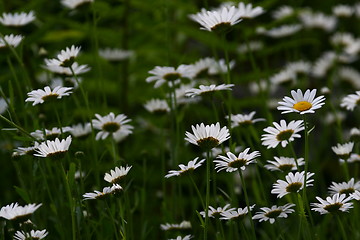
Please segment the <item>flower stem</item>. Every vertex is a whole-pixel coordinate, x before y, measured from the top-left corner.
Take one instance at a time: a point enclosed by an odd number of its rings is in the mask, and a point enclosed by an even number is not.
[[[210,155],[210,150],[207,150],[206,155],[206,191],[205,216],[204,236],[204,240],[207,240],[208,230],[209,217],[208,214],[209,205],[210,195],[210,168],[211,164]]]
[[[199,198],[201,202],[203,208],[205,209],[205,205],[201,194],[192,176],[190,175],[189,174],[189,178],[194,187]]]
[[[347,235],[346,233],[343,225],[339,215],[336,214],[336,218],[338,222],[338,226],[339,225],[342,236],[342,238],[343,240],[347,240],[348,238],[347,239]]]

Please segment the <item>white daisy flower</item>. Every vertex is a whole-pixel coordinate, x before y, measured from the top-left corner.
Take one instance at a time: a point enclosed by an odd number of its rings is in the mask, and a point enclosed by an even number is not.
[[[129,134],[132,133],[133,126],[126,124],[132,120],[128,119],[126,115],[122,114],[116,115],[116,117],[114,113],[110,112],[108,115],[104,116],[98,115],[100,114],[95,114],[95,115],[97,119],[92,119],[93,128],[101,131],[96,134],[96,140],[102,139],[102,140],[106,139],[111,134],[114,138],[117,133],[125,134]]]
[[[246,208],[229,209],[225,211],[221,212],[221,216],[220,219],[223,220],[240,220],[244,218],[248,212],[248,207],[244,207]],[[250,205],[250,210],[252,210],[254,208],[255,204],[251,206]]]
[[[357,189],[354,193],[350,194],[350,197],[355,200],[358,201],[360,201],[360,191],[358,190]]]
[[[1,17],[0,18],[0,23],[5,26],[18,27],[26,25],[30,23],[35,20],[35,16],[34,11],[31,11],[28,13],[23,12],[19,13],[3,13]]]
[[[297,170],[297,166],[301,166],[305,164],[304,159],[305,158],[298,158],[295,163],[295,159],[294,158],[284,157],[283,156],[279,157],[274,156],[275,161],[268,160],[267,162],[270,163],[263,166],[270,171],[282,171],[284,172],[295,171]],[[297,165],[296,163],[297,161]]]
[[[350,94],[345,97],[341,100],[341,102],[340,106],[345,108],[350,111],[353,111],[356,106],[359,105],[360,105],[360,91],[356,91],[355,94]]]
[[[166,100],[156,99],[152,99],[148,101],[144,104],[145,109],[150,112],[152,113],[161,114],[170,112],[170,108]]]
[[[84,200],[91,200],[98,199],[102,199],[110,195],[113,195],[122,191],[124,189],[118,184],[113,184],[112,186],[108,187],[104,187],[102,191],[93,190],[95,191],[93,192],[83,194]]]
[[[61,0],[61,4],[66,7],[70,9],[74,9],[80,7],[80,6],[85,4],[94,2],[94,0]]]
[[[209,76],[209,69],[215,65],[217,64],[215,59],[208,57],[206,58],[200,59],[193,64],[189,65],[188,66],[188,70],[191,77],[191,78],[195,79],[199,79],[206,78]]]
[[[253,7],[251,3],[246,4],[242,2],[239,2],[238,6],[238,10],[240,13],[240,18],[246,19],[244,18],[250,19],[254,18],[264,13],[265,12],[263,8],[259,6],[258,6],[254,8]]]
[[[133,126],[129,125],[126,126],[128,127],[123,126],[123,128],[118,131],[113,133],[112,136],[114,139],[116,143],[117,143],[124,140],[124,139],[132,133]]]
[[[193,134],[189,132],[185,133],[186,137],[185,140],[195,145],[197,145],[205,149],[211,149],[217,146],[230,138],[230,134],[228,129],[225,125],[224,127],[220,129],[220,124],[218,121],[216,124],[206,125],[205,127],[204,123],[198,124],[197,123],[195,127],[192,125]]]
[[[47,129],[41,130],[37,130],[34,132],[32,132],[29,134],[38,140],[42,140],[46,139],[49,140],[53,140],[58,137],[62,134],[68,132],[69,132],[73,129],[70,127],[62,127],[61,129],[56,127],[53,128],[49,130]]]
[[[272,85],[284,85],[290,83],[294,83],[296,79],[296,73],[288,69],[283,69],[283,70],[277,73],[270,77],[270,79],[269,79]]]
[[[308,10],[307,10],[300,12],[299,17],[300,21],[301,21],[305,28],[311,29],[314,28],[318,28],[326,31],[329,32],[334,30],[337,24],[337,20],[336,17],[332,16],[328,16],[320,12],[318,13],[314,13]]]
[[[312,71],[311,73],[313,77],[320,78],[325,77],[328,71],[335,63],[337,59],[337,57],[335,53],[330,51],[323,53],[315,62],[313,65]]]
[[[61,141],[57,138],[53,141],[48,140],[40,144],[36,150],[35,148],[36,154],[33,155],[35,156],[41,157],[45,158],[46,157],[54,159],[59,159],[63,158],[66,153],[67,153],[72,140],[71,136],[69,136],[65,139],[61,140]]]
[[[355,142],[359,142],[360,140],[360,129],[358,128],[352,128],[350,131],[350,139]]]
[[[6,99],[0,97],[0,114],[6,113],[4,112],[7,110],[8,106],[9,99],[4,100]]]
[[[32,239],[37,240],[44,239],[48,234],[47,230],[45,229],[43,230],[31,230],[30,232],[20,231],[16,231],[14,236],[14,240],[25,240]]]
[[[11,203],[10,205],[4,206],[0,209],[0,217],[4,218],[8,220],[14,220],[25,221],[30,218],[30,216],[43,204],[28,204],[24,206],[18,206],[20,205],[16,202],[17,203]]]
[[[193,160],[189,161],[187,165],[179,164],[180,170],[170,170],[166,176],[165,174],[165,178],[169,178],[175,176],[180,176],[186,174],[188,174],[193,171],[197,168],[201,166],[205,161],[205,159],[202,159],[198,162],[199,157],[198,157]]]
[[[310,113],[314,113],[315,111],[314,110],[321,108],[324,103],[325,97],[323,96],[319,96],[315,98],[316,93],[316,89],[311,90],[309,89],[305,91],[304,96],[300,88],[296,91],[292,90],[291,92],[292,98],[286,96],[284,97],[282,102],[278,102],[280,106],[276,108],[282,111],[282,114],[293,112],[296,112],[302,114]]]
[[[76,62],[74,62],[71,66],[73,72],[70,69],[70,67],[64,67],[53,65],[48,65],[44,66],[44,68],[51,72],[61,75],[69,76],[78,75],[88,72],[91,68],[86,65],[80,65]],[[45,59],[45,63],[48,64],[49,59]],[[74,74],[72,73],[74,72]]]
[[[244,44],[240,44],[238,48],[237,47],[237,52],[241,54],[245,54],[249,52],[252,52],[260,50],[264,48],[264,43],[260,41],[249,41],[248,43]]]
[[[11,35],[6,35],[2,37],[0,37],[0,49],[5,48],[9,47],[7,46],[17,47],[20,43],[24,37],[22,35],[18,35],[10,34]]]
[[[128,50],[106,48],[107,49],[100,49],[99,51],[99,55],[103,58],[109,61],[116,62],[116,61],[120,61],[128,59],[134,56],[134,51]]]
[[[356,191],[360,191],[360,181],[356,182],[355,182],[354,178],[352,178],[347,182],[338,183],[332,182],[332,185],[328,188],[329,190],[330,195],[332,195],[336,194],[336,193],[349,195],[355,192]]]
[[[36,151],[35,151],[39,146],[40,144],[38,142],[34,142],[34,145],[29,147],[17,147],[14,151],[12,155],[12,157],[18,157],[26,155],[28,155],[32,156]]]
[[[170,87],[171,87],[179,83],[182,78],[191,78],[191,77],[188,65],[181,65],[177,67],[178,68],[164,66],[164,67],[157,66],[153,69],[148,72],[148,73],[154,75],[146,78],[146,82],[150,83],[151,82],[155,82],[155,83],[154,87],[157,88],[167,82]]]
[[[271,13],[272,17],[277,20],[286,18],[293,15],[295,12],[293,8],[293,7],[286,5],[282,5],[284,6],[281,6]]]
[[[212,155],[210,156],[217,156],[221,154],[226,154],[226,153],[231,151],[230,147],[226,146],[224,147],[216,147],[212,149],[211,148],[211,153]],[[241,146],[236,146],[233,152],[235,154],[239,154],[244,148]],[[203,153],[203,156],[206,157],[206,153]]]
[[[345,160],[349,158],[351,152],[352,152],[354,144],[354,142],[347,142],[349,143],[341,144],[338,143],[337,146],[333,146],[332,149],[335,154],[341,159],[345,159]]]
[[[319,214],[337,213],[341,211],[342,212],[348,212],[352,207],[353,209],[353,203],[351,202],[352,198],[351,196],[347,197],[346,198],[346,194],[341,194],[337,193],[332,196],[327,197],[325,200],[319,197],[315,198],[321,203],[311,203],[310,205],[314,207],[311,210],[321,213]]]
[[[199,29],[210,31],[221,32],[229,30],[231,26],[232,26],[242,21],[241,16],[243,13],[238,10],[235,6],[230,6],[232,7],[224,7],[220,10],[208,11],[204,9],[200,12],[196,14],[192,14],[189,16],[192,20],[198,22],[202,27]]]
[[[52,91],[49,86],[45,86],[44,90],[40,89],[34,90],[28,93],[27,92],[28,98],[24,101],[27,102],[33,102],[32,106],[57,99],[61,99],[64,96],[69,96],[72,92],[70,91],[74,88],[70,87],[55,87]]]
[[[234,211],[237,209],[233,208],[230,208],[230,204],[227,204],[223,207],[221,207],[215,208],[211,206],[209,206],[208,211],[208,217],[217,218],[219,218],[221,214],[227,211],[231,211],[230,210]],[[200,214],[204,219],[206,215],[205,211],[201,211]]]
[[[355,89],[360,89],[360,72],[354,68],[350,67],[340,67],[338,73],[339,78],[342,80],[344,80],[351,84]]]
[[[110,171],[110,173],[106,173],[104,177],[104,180],[110,183],[116,184],[114,183],[120,183],[122,180],[128,173],[132,167],[133,166],[125,166],[127,167],[119,166],[121,167],[116,167],[115,169]]]
[[[292,35],[298,32],[302,29],[302,26],[299,24],[293,24],[289,25],[283,25],[279,27],[273,28],[269,30],[265,30],[264,35],[274,38],[280,38]]]
[[[295,204],[286,204],[282,206],[278,206],[274,205],[270,208],[266,207],[260,208],[261,210],[261,212],[257,212],[253,217],[253,219],[259,219],[259,222],[265,221],[269,221],[272,225],[274,223],[277,218],[287,218],[289,213],[295,212],[295,210],[291,208],[295,206]]]
[[[233,69],[233,68],[235,65],[235,60],[231,60],[229,63],[229,64],[226,64],[226,61],[224,59],[220,59],[220,60],[214,62],[214,64],[210,66],[209,70],[208,71],[210,75],[214,75],[227,73],[228,71],[228,65],[229,65],[229,70]]]
[[[259,118],[255,119],[253,118],[256,113],[257,112],[253,111],[248,114],[232,114],[231,117],[231,126],[232,128],[240,126],[246,126],[251,125],[257,122],[264,121],[266,120],[263,118]],[[227,118],[229,119],[228,115]]]
[[[174,239],[167,239],[170,240],[189,240],[193,238],[193,236],[191,235],[187,235],[183,237],[182,236],[178,236]]]
[[[333,6],[332,11],[335,16],[340,17],[351,17],[354,13],[355,11],[353,7],[349,5],[339,4],[340,5]]]
[[[189,221],[185,221],[185,220],[183,221],[179,224],[175,223],[177,224],[169,224],[171,223],[161,224],[160,226],[161,230],[165,231],[174,230],[178,230],[191,229],[192,225],[191,227],[191,222]]]
[[[298,60],[300,61],[290,62],[286,65],[286,69],[296,74],[304,74],[306,75],[310,73],[311,69],[311,64],[308,62],[302,60]]]
[[[252,152],[248,154],[250,148],[247,148],[237,156],[234,154],[230,152],[227,153],[227,157],[221,155],[217,156],[218,160],[214,160],[214,163],[216,163],[215,169],[217,169],[217,173],[218,172],[222,170],[226,170],[226,172],[232,172],[236,171],[240,169],[245,171],[246,166],[252,163],[256,163],[256,162],[255,158],[259,157],[260,153],[257,151]]]
[[[335,46],[336,47],[346,47],[352,44],[355,40],[354,36],[350,33],[344,32],[338,32],[331,36],[330,40],[331,44]]]
[[[347,161],[349,163],[351,163],[360,162],[360,154],[354,153],[352,153]],[[340,162],[344,162],[344,160],[342,159],[340,159]]]
[[[273,188],[271,191],[272,194],[277,194],[277,198],[281,198],[286,195],[290,193],[296,193],[303,189],[304,185],[305,175],[305,171],[301,171],[303,172],[297,172],[294,174],[290,171],[285,177],[286,181],[282,180],[278,180],[274,185],[273,183]],[[306,185],[307,187],[312,186],[312,183],[314,180],[310,178],[315,174],[313,173],[307,172],[306,176]]]
[[[47,59],[46,61],[46,65],[51,66],[69,67],[70,68],[71,67],[80,51],[81,47],[77,47],[73,45],[70,48],[66,47],[66,49],[61,51],[57,56],[57,58],[53,59]]]
[[[83,124],[79,123],[75,125],[73,125],[71,126],[71,130],[69,130],[72,136],[82,139],[85,138],[90,135],[91,131],[92,131],[90,123],[87,123]]]
[[[295,138],[299,138],[302,136],[301,135],[297,133],[303,130],[304,130],[303,121],[301,120],[296,120],[298,121],[293,120],[288,125],[285,120],[281,120],[279,124],[275,122],[272,123],[275,127],[268,127],[263,130],[268,133],[267,134],[263,134],[261,139],[262,143],[262,145],[267,146],[267,148],[275,148],[280,142],[282,147],[284,147],[290,142],[294,141]]]
[[[235,84],[222,84],[218,85],[212,84],[210,86],[200,85],[199,88],[193,88],[186,91],[185,95],[188,97],[194,97],[211,93],[216,91],[231,90],[234,85]]]

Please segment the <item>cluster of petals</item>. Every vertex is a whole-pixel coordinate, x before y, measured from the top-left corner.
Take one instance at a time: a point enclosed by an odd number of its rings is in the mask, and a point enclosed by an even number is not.
[[[35,20],[35,15],[33,11],[28,12],[30,13],[20,12],[22,13],[3,13],[1,17],[0,18],[0,23],[5,26],[12,26],[17,27],[26,25],[30,23],[34,20]]]
[[[9,205],[5,206],[0,209],[0,217],[4,218],[8,220],[13,220],[19,218],[25,218],[29,216],[37,210],[42,204],[28,204],[24,206],[20,206],[16,201],[16,203],[12,203]]]
[[[181,164],[179,166],[180,170],[170,170],[166,176],[165,174],[165,178],[169,178],[174,176],[178,176],[182,175],[186,173],[194,170],[201,166],[205,161],[205,159],[202,159],[198,162],[199,157],[197,157],[193,160],[189,161],[187,165]]]
[[[48,86],[47,86],[43,89],[45,90],[41,89],[34,90],[28,93],[27,92],[28,98],[24,101],[27,102],[33,102],[33,106],[44,103],[47,99],[53,98],[60,99],[64,96],[69,96],[72,92],[70,91],[74,88],[70,87],[64,87],[58,86],[53,89],[53,90]]]
[[[311,210],[321,213],[319,214],[324,214],[340,212],[348,212],[352,207],[353,209],[353,203],[351,202],[352,198],[351,196],[347,197],[346,194],[342,194],[336,193],[335,195],[329,196],[325,199],[319,198],[321,197],[316,197],[316,199],[320,202],[318,203],[311,203],[311,207],[312,205],[313,207]]]

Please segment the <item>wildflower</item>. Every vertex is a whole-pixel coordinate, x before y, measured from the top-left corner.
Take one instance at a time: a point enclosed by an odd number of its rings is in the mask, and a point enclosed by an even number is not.
[[[239,45],[238,49],[237,47],[237,52],[241,54],[244,54],[248,52],[252,52],[263,49],[264,47],[264,43],[260,41],[251,41],[247,43]]]
[[[88,193],[83,194],[84,200],[91,200],[98,199],[102,199],[108,196],[113,195],[121,191],[122,191],[122,187],[118,184],[114,184],[110,187],[104,187],[102,191],[99,191],[95,190],[94,192]]]
[[[300,60],[300,61],[291,62],[286,65],[286,69],[296,74],[302,74],[306,75],[310,73],[311,68],[311,64],[308,62]]]
[[[334,30],[337,24],[337,20],[336,17],[332,16],[328,16],[320,12],[318,13],[314,13],[310,11],[306,10],[301,12],[300,11],[299,18],[300,20],[304,26],[304,27],[309,29],[314,28],[318,28],[326,31],[329,32]]]
[[[248,207],[243,208],[231,209],[225,211],[221,213],[221,215],[220,219],[223,220],[242,220],[248,212]],[[254,208],[255,204],[251,206],[250,205],[250,210],[252,210]]]
[[[25,221],[30,218],[30,216],[43,204],[28,204],[24,206],[18,206],[20,205],[16,202],[17,203],[12,203],[9,205],[5,206],[0,209],[0,217],[4,218],[8,220],[12,220]]]
[[[230,27],[242,21],[241,16],[243,13],[239,11],[238,10],[235,6],[230,6],[232,7],[223,7],[222,9],[213,11],[207,11],[204,9],[200,12],[196,14],[192,14],[189,16],[192,20],[197,22],[202,26],[200,29],[209,31],[222,32],[229,31]]]
[[[347,160],[348,162],[349,163],[360,162],[360,154],[353,153],[349,156],[351,157]],[[342,162],[342,159],[340,159],[340,162]]]
[[[226,146],[224,147],[216,147],[212,149],[211,148],[211,153],[212,155],[210,156],[217,156],[223,153],[225,154],[226,153],[231,151],[230,148],[231,147]],[[242,146],[236,146],[233,152],[234,153],[238,154],[239,153],[240,153],[243,148]],[[206,157],[206,153],[203,153],[203,156]]]
[[[36,154],[35,152],[34,156],[42,157],[46,157],[54,159],[59,159],[63,158],[68,151],[70,145],[72,140],[71,136],[68,136],[67,138],[60,141],[57,137],[54,141],[48,140],[40,144],[36,150],[35,148]]]
[[[60,54],[57,55],[57,59],[48,59],[46,62],[47,65],[50,66],[70,67],[71,67],[80,51],[81,47],[75,47],[73,44],[69,49],[68,46],[65,50],[61,50]]]
[[[300,28],[302,28],[300,24],[294,24],[290,25],[283,25],[279,27],[275,28],[273,28],[262,33],[265,35],[274,38],[280,38],[292,35],[296,33],[302,29]]]
[[[11,35],[6,35],[2,37],[0,37],[0,50],[3,49],[7,48],[8,46],[17,47],[20,43],[22,41],[23,37],[22,35],[17,35],[9,34]]]
[[[191,227],[191,223],[188,221],[183,221],[179,224],[169,224],[171,223],[161,224],[160,226],[161,230],[165,231],[174,230],[179,230],[190,229]]]
[[[309,89],[305,91],[304,96],[300,89],[296,90],[298,91],[291,90],[291,94],[293,98],[288,97],[284,97],[282,102],[278,102],[280,106],[276,109],[284,111],[282,113],[282,114],[286,113],[295,112],[302,114],[310,113],[314,113],[315,111],[314,110],[321,108],[321,106],[326,103],[323,103],[324,99],[325,100],[324,96],[319,96],[315,98],[316,93],[316,89],[314,89],[310,91]]]
[[[358,190],[354,191],[356,192],[350,194],[350,197],[355,200],[358,201],[360,201],[360,191]]]
[[[356,182],[354,182],[354,178],[352,178],[347,182],[338,183],[332,182],[332,184],[329,188],[330,194],[331,195],[337,194],[336,193],[349,195],[355,192],[356,191],[360,191],[360,181]]]
[[[246,126],[251,125],[257,122],[264,121],[266,120],[264,118],[260,118],[254,119],[253,118],[256,112],[254,111],[253,111],[248,114],[241,114],[231,115],[231,126],[232,128],[240,126]],[[227,118],[229,118],[228,116]]]
[[[348,212],[350,208],[354,208],[352,202],[348,202],[352,200],[352,196],[346,197],[346,194],[341,194],[337,193],[332,196],[327,197],[325,201],[323,198],[317,197],[315,198],[321,203],[311,203],[311,207],[312,205],[313,207],[311,210],[319,212],[320,214],[337,213],[341,211],[342,212]]]
[[[271,84],[278,85],[282,84],[295,82],[296,76],[295,72],[292,71],[288,69],[285,69],[281,71],[270,77],[270,80]]]
[[[107,138],[111,134],[114,138],[117,133],[123,133],[127,134],[132,133],[133,126],[126,124],[132,120],[128,119],[126,115],[122,114],[115,116],[115,114],[111,112],[107,115],[103,117],[98,114],[95,114],[95,115],[97,119],[93,119],[92,122],[94,128],[100,130],[100,132],[98,132],[96,136],[96,140],[103,139]]]
[[[272,122],[275,127],[268,127],[263,130],[268,133],[267,134],[263,134],[261,139],[262,143],[262,145],[267,146],[267,148],[275,148],[280,142],[282,147],[284,147],[290,142],[294,141],[294,138],[299,138],[302,136],[301,135],[297,133],[303,130],[304,130],[303,121],[301,120],[296,120],[298,121],[293,120],[288,125],[285,120],[281,120],[279,125],[277,122]]]
[[[236,61],[232,60],[227,64],[225,60],[224,59],[220,59],[220,60],[213,62],[215,63],[211,65],[208,71],[210,75],[223,74],[228,72],[228,70],[230,70],[235,66],[235,62]]]
[[[189,132],[185,133],[186,137],[185,140],[195,145],[197,145],[201,147],[202,148],[209,150],[217,146],[230,138],[229,129],[225,126],[220,129],[220,123],[217,122],[214,126],[214,124],[208,125],[205,126],[204,123],[198,124],[196,124],[196,127],[192,126],[193,134]]]
[[[356,91],[355,94],[350,94],[345,97],[341,100],[341,102],[340,106],[345,108],[350,111],[353,111],[356,106],[360,104],[360,91]]]
[[[46,66],[44,66],[47,70],[57,74],[68,76],[70,76],[82,74],[87,72],[90,71],[91,68],[86,65],[80,65],[76,62],[75,62],[70,66],[72,67],[64,67],[55,65],[51,65],[49,61],[48,59],[45,59]],[[49,63],[50,65],[48,65]],[[71,70],[72,68],[72,72]]]
[[[233,208],[230,208],[230,204],[227,204],[223,207],[221,207],[215,208],[211,206],[209,206],[208,211],[208,217],[216,218],[220,217],[221,214],[227,211],[231,211],[230,210],[234,211],[237,209]],[[206,215],[205,211],[201,211],[200,214],[204,219]]]
[[[124,167],[120,166],[120,168],[118,167],[115,168],[115,170],[111,170],[110,173],[106,173],[104,177],[104,180],[110,183],[114,183],[113,184],[121,182],[121,181],[128,173],[132,167],[133,166],[128,166]]]
[[[159,114],[166,113],[170,112],[170,108],[166,100],[156,99],[152,99],[149,101],[145,103],[147,104],[144,104],[145,109],[152,113],[157,113]]]
[[[264,9],[262,7],[258,6],[254,8],[253,7],[251,3],[247,4],[242,3],[244,2],[239,2],[238,6],[238,10],[240,13],[240,18],[246,19],[244,18],[250,19],[254,18],[264,13]]]
[[[55,127],[49,130],[47,129],[41,130],[37,130],[34,132],[32,132],[29,134],[38,140],[43,140],[45,139],[49,140],[53,140],[57,137],[58,137],[63,133],[69,132],[73,129],[70,127],[62,127],[61,129],[56,127]]]
[[[193,238],[193,236],[191,235],[187,235],[183,237],[179,236],[177,236],[176,239],[167,239],[170,240],[189,240]]]
[[[349,143],[341,144],[337,144],[337,146],[333,146],[332,149],[334,152],[339,158],[347,160],[349,157],[351,152],[352,152],[354,144],[354,142],[347,142]]]
[[[44,90],[40,89],[34,90],[28,93],[27,92],[28,98],[24,101],[27,102],[33,102],[33,106],[38,104],[42,104],[42,103],[57,99],[61,99],[64,96],[69,96],[72,92],[70,91],[74,88],[70,87],[55,87],[52,91],[49,86],[45,86]]]
[[[360,129],[358,128],[352,128],[350,131],[350,139],[354,141],[355,142],[359,142],[360,140]]]
[[[61,0],[61,4],[66,7],[72,9],[74,9],[80,7],[80,6],[86,4],[91,3],[95,0]]]
[[[217,91],[228,90],[232,90],[231,88],[235,85],[233,84],[222,84],[218,85],[212,84],[209,86],[201,85],[200,84],[199,89],[195,88],[190,89],[186,91],[185,95],[188,97],[194,97],[211,93]]]
[[[16,232],[14,236],[14,240],[20,240],[37,239],[44,239],[48,234],[47,230],[45,229],[43,230],[31,230],[30,232],[18,231]]]
[[[346,81],[352,85],[355,89],[360,89],[360,80],[359,82],[360,76],[360,72],[355,69],[356,68],[346,67],[340,67],[338,72],[339,78]]]
[[[218,160],[214,160],[214,163],[216,163],[215,169],[219,169],[216,171],[218,172],[222,170],[226,170],[226,172],[232,172],[236,171],[240,169],[245,171],[246,166],[257,161],[254,159],[260,156],[260,154],[257,150],[253,152],[248,154],[250,148],[247,148],[237,156],[234,154],[230,152],[227,153],[227,157],[219,155],[218,158],[221,158]]]
[[[351,17],[354,13],[355,12],[352,6],[348,5],[340,4],[339,5],[335,5],[332,9],[334,15],[338,17]]]
[[[333,65],[336,62],[337,58],[336,54],[333,52],[329,51],[327,52],[326,52],[316,60],[313,66],[312,73],[313,76],[318,78],[325,77],[325,76],[327,72]]]
[[[266,164],[264,167],[269,170],[272,171],[280,171],[287,172],[297,170],[297,166],[301,166],[305,164],[304,160],[305,159],[301,158],[296,159],[296,162],[294,158],[284,157],[278,157],[274,156],[275,161],[269,161],[271,160],[266,161],[270,164]]]
[[[69,131],[72,135],[73,136],[81,139],[86,137],[91,133],[92,129],[91,130],[91,125],[92,124],[88,123],[83,124],[79,123],[75,125],[72,125],[70,130]]]
[[[31,11],[28,13],[23,12],[19,13],[13,13],[15,14],[9,13],[3,13],[1,17],[0,18],[0,23],[5,26],[18,27],[26,25],[30,23],[34,20],[35,20],[35,15],[33,11]]]
[[[294,204],[286,204],[282,206],[278,206],[274,205],[270,208],[266,207],[261,208],[262,211],[261,212],[257,212],[253,217],[253,219],[259,219],[259,222],[266,221],[270,221],[271,224],[273,224],[277,218],[287,218],[289,214],[295,211],[294,209],[290,209],[296,205]]]
[[[28,155],[32,156],[36,151],[34,150],[38,149],[39,145],[39,143],[38,142],[34,142],[34,145],[29,147],[17,147],[14,151],[12,155],[12,157],[17,157],[21,156]]]
[[[273,10],[272,14],[271,14],[273,18],[279,20],[279,19],[283,19],[293,15],[294,14],[294,10],[293,7],[286,5],[282,5],[284,6],[281,6],[274,11]]]
[[[128,59],[134,55],[134,51],[129,50],[115,49],[107,48],[105,49],[100,49],[99,51],[99,55],[103,58],[109,61],[113,62],[120,61]]]
[[[278,180],[274,185],[273,183],[273,188],[271,191],[272,194],[278,194],[276,198],[281,198],[289,193],[294,193],[298,192],[303,189],[304,185],[305,176],[305,172],[303,171],[301,172],[296,172],[294,175],[291,171],[285,176],[286,180],[286,181],[282,180]],[[312,186],[313,179],[310,178],[315,174],[313,173],[307,172],[306,175],[306,186]]]
[[[189,161],[187,165],[179,164],[180,170],[170,170],[168,174],[164,176],[167,178],[175,176],[180,176],[188,173],[193,171],[197,168],[201,166],[205,160],[206,159],[201,159],[198,163],[197,161],[199,157],[198,157],[193,160]]]

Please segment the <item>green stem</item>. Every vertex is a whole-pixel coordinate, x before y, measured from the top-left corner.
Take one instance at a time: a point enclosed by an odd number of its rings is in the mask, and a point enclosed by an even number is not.
[[[199,198],[201,202],[202,206],[204,209],[206,208],[201,194],[192,176],[190,175],[189,174],[189,178],[194,187]]]
[[[294,158],[295,163],[297,168],[297,171],[300,172],[300,170],[297,159],[297,156],[294,149],[292,142],[289,141],[288,144],[290,148],[290,150]]]
[[[343,225],[339,215],[335,214],[336,216],[337,222],[338,220],[338,225],[339,225],[342,236],[342,238],[343,240],[347,240],[348,239],[347,237],[347,233],[346,233]]]
[[[6,122],[12,126],[16,128],[21,132],[35,141],[39,141],[36,138],[31,135],[21,127],[16,124],[8,119],[2,115],[0,113],[0,119],[4,120]]]
[[[204,240],[207,240],[208,230],[209,219],[208,212],[209,208],[210,192],[210,168],[211,164],[210,155],[210,150],[207,150],[206,155],[206,192],[205,215],[205,219],[204,236]]]

